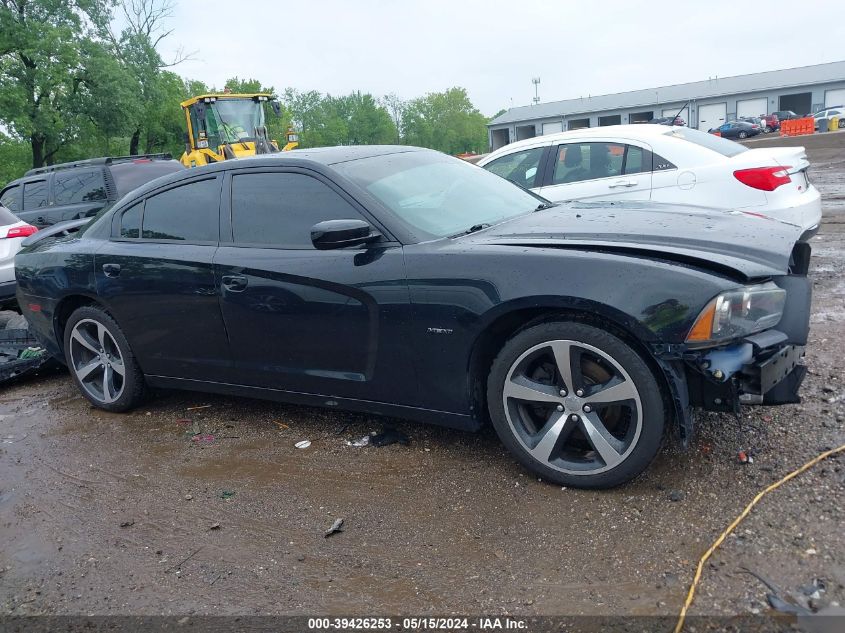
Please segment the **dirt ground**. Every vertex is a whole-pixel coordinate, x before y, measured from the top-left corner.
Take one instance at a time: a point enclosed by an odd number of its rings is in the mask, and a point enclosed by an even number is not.
[[[476,435],[396,421],[412,442],[380,448],[345,445],[392,421],[354,414],[183,392],[162,392],[133,414],[111,415],[91,408],[62,371],[37,377],[0,391],[0,614],[504,614],[565,614],[672,615],[680,608],[699,556],[758,491],[822,451],[845,443],[845,369],[845,151],[842,136],[811,150],[812,178],[824,195],[824,224],[813,244],[814,309],[803,404],[776,408],[745,408],[741,421],[727,415],[698,415],[696,440],[688,451],[668,445],[644,475],[628,485],[606,492],[573,491],[539,481],[515,464],[490,430]],[[764,586],[741,568],[754,570],[817,609],[845,604],[845,456],[828,460],[766,498],[706,566],[692,614],[743,614],[767,612]],[[344,518],[344,531],[325,539],[324,532],[338,518]],[[739,464],[738,450],[750,451],[754,463]],[[307,450],[293,447],[304,438],[312,442]]]

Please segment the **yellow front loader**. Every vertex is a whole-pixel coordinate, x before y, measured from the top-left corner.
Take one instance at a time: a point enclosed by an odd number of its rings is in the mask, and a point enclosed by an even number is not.
[[[277,141],[268,138],[263,105],[268,102],[277,116],[281,113],[280,104],[274,95],[267,93],[239,94],[225,93],[198,95],[181,103],[186,117],[187,133],[185,139],[186,150],[180,161],[187,167],[195,167],[230,159],[259,154],[275,153],[280,151]],[[286,134],[286,144],[281,151],[288,151],[298,146],[298,135],[289,128]]]

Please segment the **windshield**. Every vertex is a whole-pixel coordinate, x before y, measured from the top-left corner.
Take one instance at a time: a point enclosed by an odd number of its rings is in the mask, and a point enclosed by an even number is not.
[[[218,98],[216,102],[207,104],[206,108],[205,127],[207,134],[209,145],[215,148],[225,143],[235,143],[241,141],[254,140],[256,128],[264,125],[263,109],[261,103],[248,99],[226,99]]]
[[[461,160],[432,151],[410,151],[361,159],[333,165],[338,172],[369,192],[404,222],[429,238],[451,236],[530,212],[547,201],[490,172]]]
[[[677,127],[666,131],[667,135],[682,139],[716,152],[726,157],[730,157],[735,156],[747,150],[745,146],[715,135],[690,128]]]

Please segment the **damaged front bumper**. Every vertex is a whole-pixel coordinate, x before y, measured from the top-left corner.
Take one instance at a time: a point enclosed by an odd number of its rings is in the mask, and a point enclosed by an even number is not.
[[[685,345],[657,345],[652,349],[669,385],[681,438],[685,445],[690,441],[693,429],[693,409],[698,408],[709,411],[738,413],[741,405],[775,405],[801,403],[799,391],[806,374],[806,368],[802,363],[808,336],[811,298],[811,284],[805,275],[797,274],[774,279],[775,284],[787,291],[787,298],[782,317],[776,328],[753,334],[731,344],[717,348],[691,350]]]

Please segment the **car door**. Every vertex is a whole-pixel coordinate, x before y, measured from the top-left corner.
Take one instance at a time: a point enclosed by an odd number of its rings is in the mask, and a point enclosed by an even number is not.
[[[402,249],[358,202],[325,175],[307,169],[251,169],[233,170],[226,179],[229,188],[226,237],[215,257],[215,268],[221,295],[222,312],[231,344],[234,367],[232,381],[237,384],[331,396],[412,404],[416,399],[417,388],[406,333],[410,307]],[[376,244],[319,251],[311,242],[311,228],[320,221],[363,218],[384,236]]]
[[[121,327],[145,374],[208,381],[224,381],[229,377],[230,367],[229,347],[220,310],[212,261],[219,242],[219,211],[222,176],[218,174],[180,182],[152,193],[144,199],[113,214],[112,236],[95,255],[95,274],[98,295]]]
[[[738,130],[735,124],[731,123],[726,123],[721,126],[718,129],[722,137],[727,138],[731,138],[737,135]]]
[[[651,192],[651,170],[643,168],[647,148],[639,144],[619,142],[579,140],[558,145],[552,153],[543,178],[544,186],[538,190],[539,194],[553,201],[580,200],[584,199],[603,200],[623,199],[632,200],[649,200]]]

